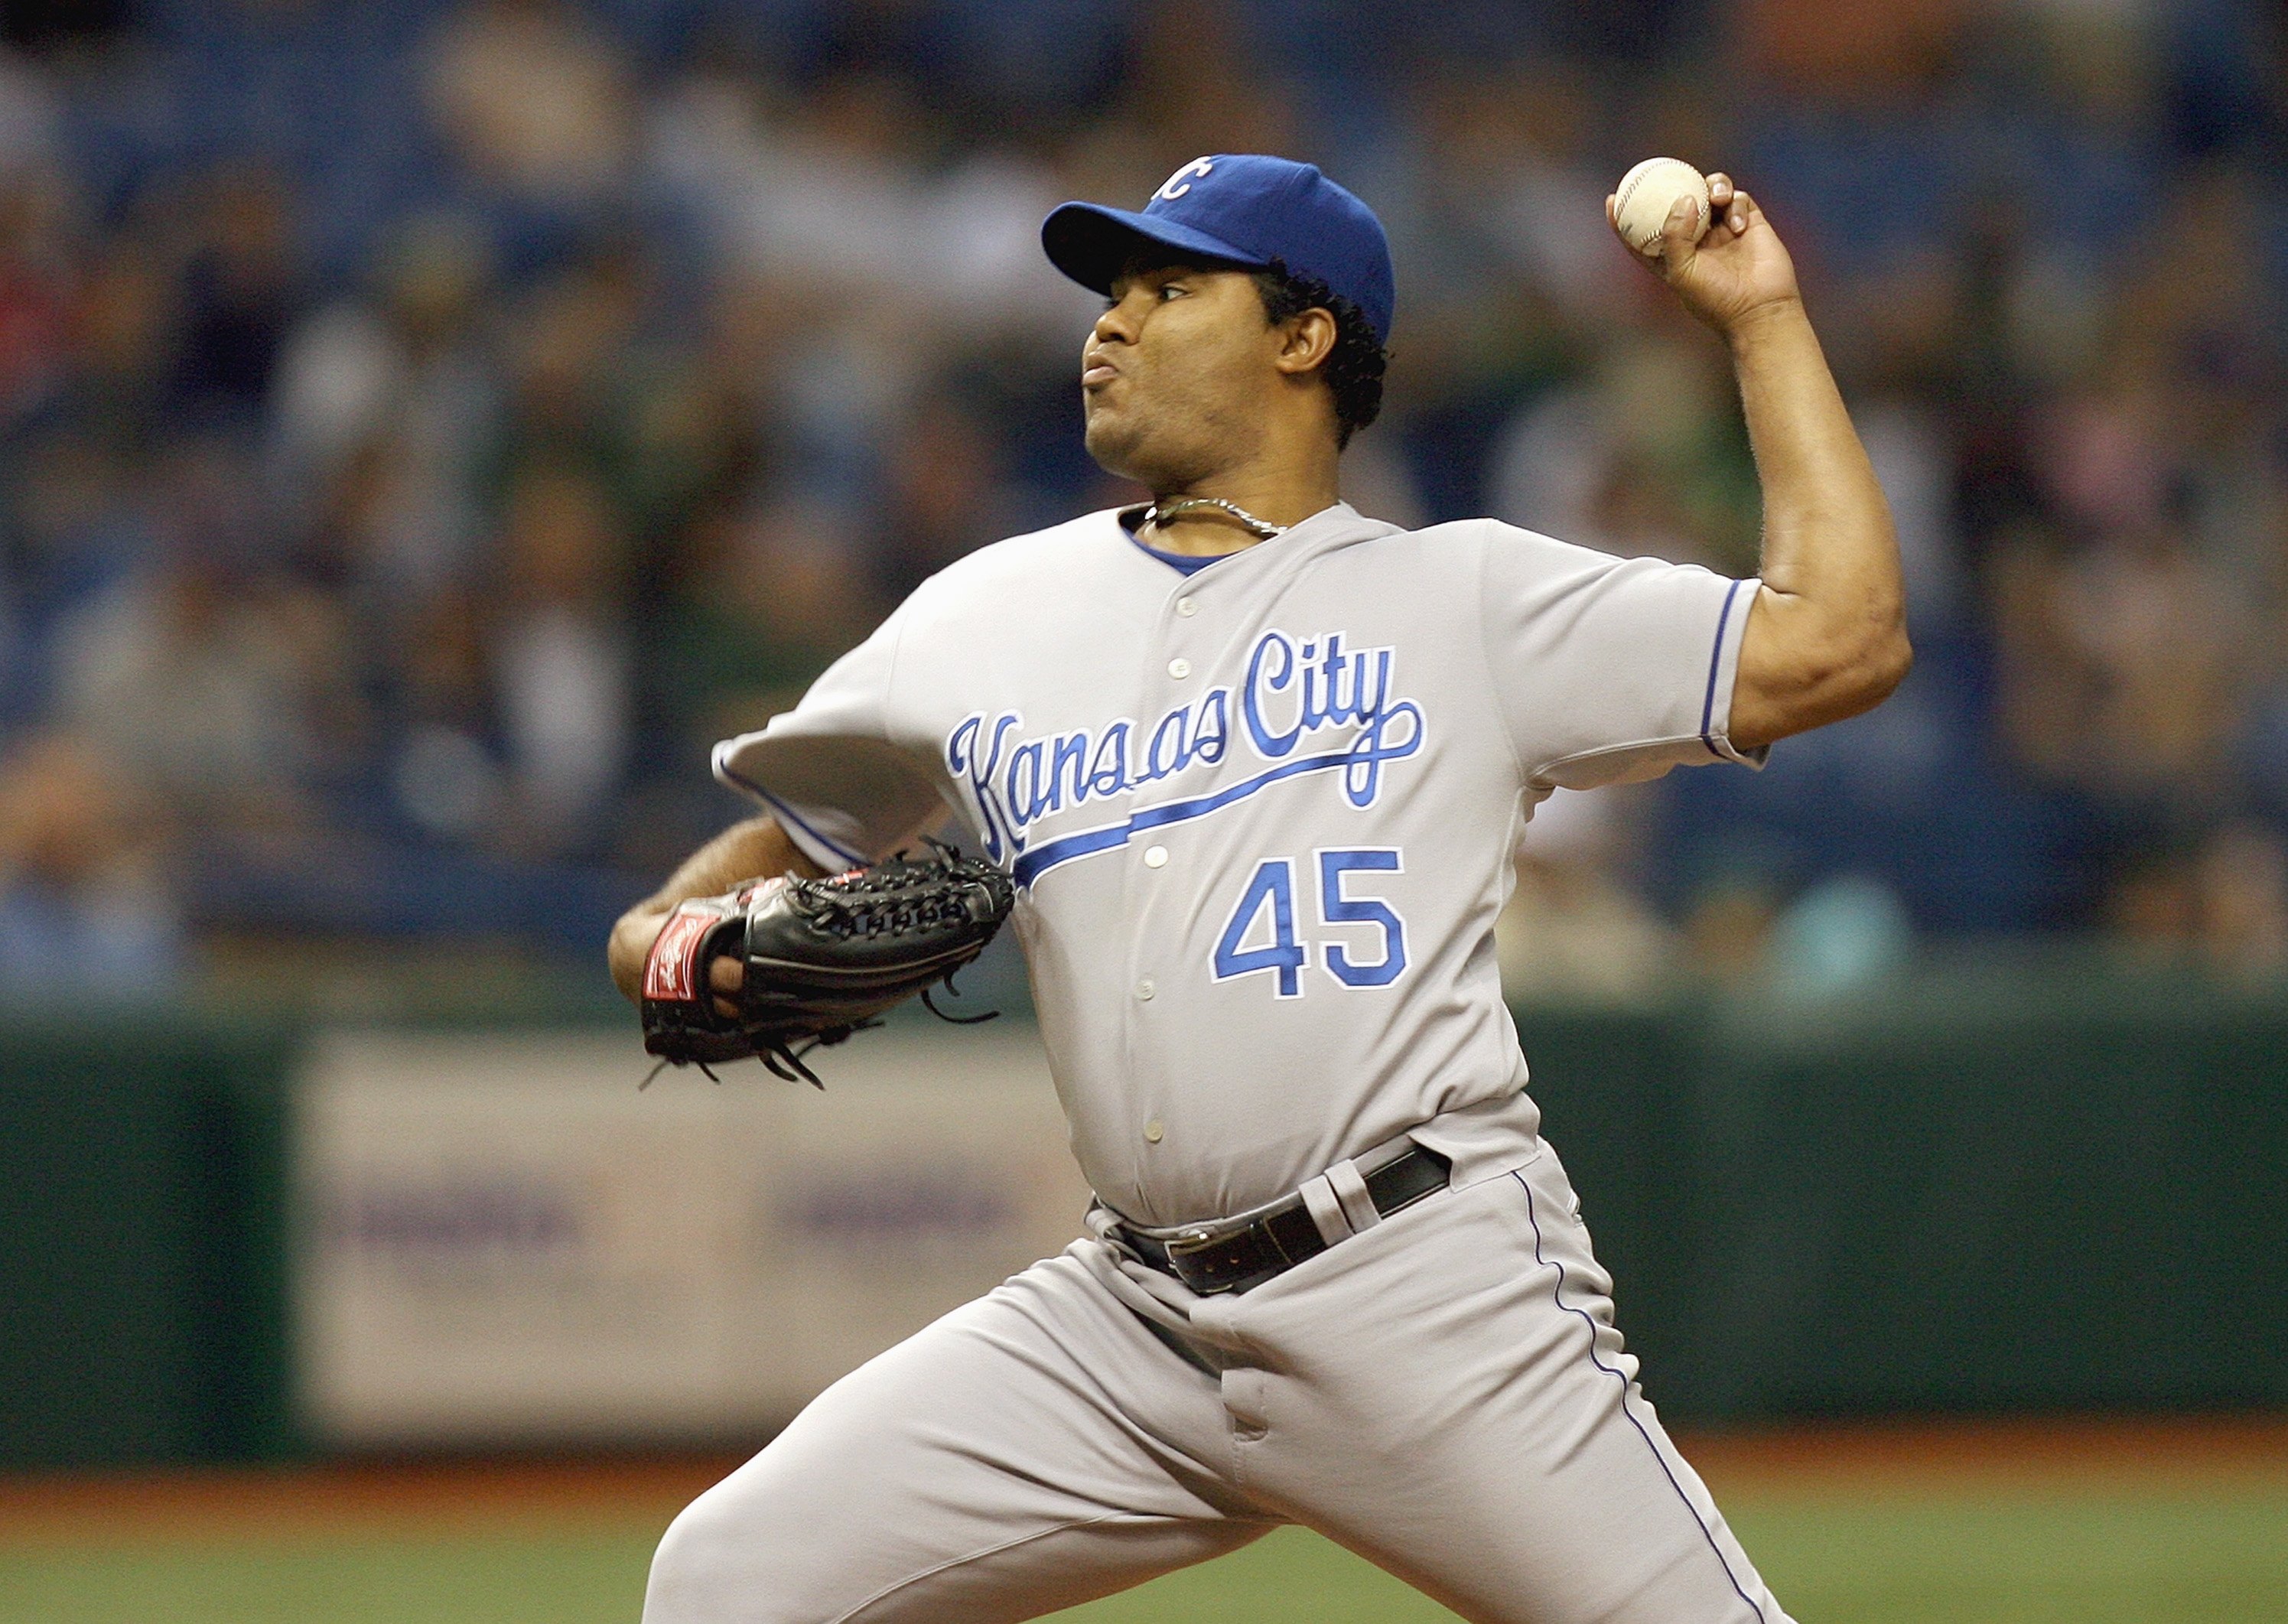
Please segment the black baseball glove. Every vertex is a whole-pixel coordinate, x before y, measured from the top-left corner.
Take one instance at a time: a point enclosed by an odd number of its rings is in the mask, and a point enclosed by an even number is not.
[[[710,1065],[753,1056],[779,1076],[822,1086],[801,1057],[817,1045],[838,1043],[907,998],[951,978],[990,942],[1014,903],[1012,881],[998,868],[933,844],[926,857],[897,857],[819,880],[787,876],[748,882],[722,896],[685,901],[668,917],[647,959],[640,1006],[646,1050],[665,1063]],[[719,1013],[709,978],[710,964],[723,954],[743,959],[745,977],[734,1015]]]

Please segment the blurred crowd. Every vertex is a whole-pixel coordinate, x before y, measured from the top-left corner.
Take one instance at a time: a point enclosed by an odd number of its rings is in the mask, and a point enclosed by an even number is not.
[[[2288,37],[2276,8],[2221,0],[109,0],[6,8],[0,68],[0,989],[165,991],[204,940],[278,934],[525,938],[590,952],[611,912],[739,808],[706,778],[706,746],[767,719],[922,577],[977,545],[1132,496],[1090,465],[1077,438],[1076,349],[1096,304],[1040,259],[1038,219],[1069,195],[1136,204],[1196,153],[1269,149],[1315,159],[1377,205],[1394,235],[1402,287],[1388,410],[1347,459],[1352,500],[1406,524],[1486,513],[1575,540],[1753,571],[1756,486],[1723,355],[1605,234],[1600,199],[1630,161],[1659,151],[1735,172],[1783,230],[1902,526],[1921,664],[1896,701],[1865,720],[1783,745],[1767,773],[1690,772],[1642,792],[1554,802],[1529,840],[1508,940],[1521,990],[1628,991],[1688,966],[1795,965],[1813,983],[1890,964],[1920,935],[2097,929],[2141,951],[2268,973],[2288,955],[2288,423],[2281,352],[2288,239],[2270,176],[2288,154]]]

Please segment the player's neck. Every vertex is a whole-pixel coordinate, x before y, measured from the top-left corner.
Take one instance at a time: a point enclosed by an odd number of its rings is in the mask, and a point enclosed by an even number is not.
[[[1331,456],[1228,470],[1156,493],[1156,504],[1164,508],[1188,500],[1221,501],[1267,524],[1284,530],[1339,501],[1337,457]],[[1239,516],[1217,508],[1193,508],[1153,526],[1143,538],[1158,550],[1189,555],[1219,555],[1243,549],[1263,540]]]

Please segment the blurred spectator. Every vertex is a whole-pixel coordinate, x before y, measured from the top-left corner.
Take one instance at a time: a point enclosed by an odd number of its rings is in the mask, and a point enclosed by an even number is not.
[[[2087,453],[2105,486],[2079,492],[2081,503],[2118,505],[2116,524],[2075,549],[2032,543],[2014,550],[1998,576],[2006,686],[2003,712],[2027,760],[2062,781],[2080,785],[2144,833],[2197,830],[2228,812],[2233,798],[2227,773],[2245,711],[2255,650],[2246,601],[2228,577],[2194,553],[2184,532],[2120,488],[2139,459],[2133,447],[2109,446]]]
[[[1775,991],[1784,997],[1815,1001],[1858,992],[1897,972],[1909,961],[1912,943],[1911,923],[1898,896],[1880,880],[1866,875],[1839,874],[1820,881],[1794,900],[1773,921],[1767,960]]]
[[[250,170],[211,177],[195,245],[182,277],[180,329],[175,363],[175,390],[180,409],[195,417],[251,424],[266,401],[277,360],[300,297],[290,206],[281,183],[270,174]]]
[[[59,106],[62,99],[44,76],[13,52],[0,45],[0,170],[12,174],[53,160]]]
[[[598,197],[623,179],[633,138],[635,103],[620,54],[571,7],[551,0],[489,0],[465,9],[441,31],[430,48],[426,87],[429,106],[441,128],[473,175],[494,187],[544,203],[580,203]]]
[[[2241,983],[2277,982],[2288,968],[2288,854],[2276,830],[2244,821],[2226,825],[2197,844],[2152,845],[2140,848],[2121,864],[2108,899],[2108,920],[2117,944],[2134,958],[2150,963],[2203,967]]]
[[[1680,956],[1674,934],[1641,901],[1623,878],[1621,860],[1635,798],[1625,791],[1589,794],[1558,789],[1537,808],[1516,857],[1516,886],[1495,927],[1504,990],[1511,999],[1609,1001],[1648,998],[1672,990]]]
[[[1954,64],[1975,11],[1966,0],[1751,0],[1739,9],[1744,56],[1750,64],[1769,74],[1788,90],[1811,94],[1862,97],[1913,92]]]
[[[624,254],[598,257],[566,268],[538,284],[522,299],[509,341],[506,370],[510,392],[494,425],[493,477],[503,491],[512,486],[520,468],[536,459],[572,461],[624,496],[637,477],[629,441],[632,350],[643,294],[640,268]]]
[[[319,506],[330,482],[362,480],[347,466],[354,455],[366,457],[391,470],[389,537],[377,542],[369,572],[425,586],[465,567],[473,537],[475,458],[498,408],[497,381],[482,341],[479,314],[489,273],[483,246],[465,226],[446,216],[409,221],[382,259],[378,299],[357,290],[314,311],[297,328],[288,342],[273,401],[271,439],[276,476],[307,506]]]
[[[990,433],[950,394],[938,393],[918,401],[892,434],[886,455],[884,504],[872,528],[879,551],[879,585],[885,601],[895,603],[923,579],[973,549],[1013,532],[1018,527],[1005,495],[1006,482],[999,466],[999,450]]]
[[[394,686],[401,729],[388,771],[398,809],[418,831],[433,839],[475,842],[497,826],[507,795],[505,771],[501,765],[483,615],[472,592],[448,588],[423,599],[400,622]]]
[[[0,758],[0,999],[73,1007],[149,999],[175,992],[185,976],[182,919],[163,879],[156,821],[126,781],[83,736],[52,730],[21,738]]]
[[[157,539],[149,556],[69,616],[58,630],[54,682],[56,712],[142,776],[185,816],[221,827],[250,830],[306,826],[316,811],[308,792],[326,767],[325,752],[354,725],[343,684],[349,667],[347,630],[338,604],[258,572],[251,549],[250,483],[244,466],[221,443],[207,443],[176,456],[160,486]]]
[[[44,403],[59,385],[68,357],[74,278],[63,213],[68,203],[56,177],[42,171],[0,171],[0,425],[16,422]]]
[[[1251,57],[1248,24],[1267,20],[1247,17],[1241,7],[1212,4],[1207,0],[1167,0],[1140,12],[1124,110],[1142,127],[1153,149],[1165,155],[1146,184],[1148,188],[1190,155],[1215,152],[1280,152],[1295,150],[1304,140],[1289,84]]]
[[[52,436],[19,442],[13,460],[15,477],[4,497],[8,544],[5,553],[11,599],[23,619],[22,629],[44,651],[53,622],[132,566],[148,550],[148,515],[141,487],[110,449],[78,433],[59,432]],[[17,698],[25,704],[44,702],[51,672],[27,673]]]
[[[1751,982],[1765,969],[1781,907],[1771,884],[1752,872],[1746,870],[1720,876],[1696,893],[1682,926],[1689,966],[1710,982],[1728,985]]]
[[[1520,415],[1498,448],[1490,473],[1496,512],[1528,527],[1626,555],[1652,554],[1745,575],[1753,571],[1758,508],[1753,469],[1720,354],[1706,345],[1648,335],[1634,342],[1614,346],[1580,385],[1542,396]]]
[[[2277,978],[2288,970],[2288,849],[2276,831],[2243,821],[2220,831],[2201,856],[2197,880],[2200,910],[2202,950],[2213,967],[2240,978]]]
[[[1610,315],[1624,310],[1630,284],[1614,276],[1616,244],[1578,224],[1598,219],[1609,182],[1591,169],[1587,144],[1593,120],[1593,85],[1581,71],[1543,60],[1529,68],[1448,67],[1425,78],[1416,92],[1416,162],[1422,171],[1418,190],[1402,204],[1398,219],[1410,235],[1407,258],[1411,291],[1427,295],[1443,318],[1468,320],[1472,303],[1492,314],[1521,296],[1578,314]]]
[[[709,516],[693,528],[683,577],[674,590],[660,654],[671,708],[687,729],[679,742],[689,759],[700,759],[715,740],[753,729],[798,701],[804,689],[838,656],[862,639],[881,614],[885,601],[870,586],[853,540],[832,510],[797,501]]]
[[[160,430],[161,407],[177,344],[176,306],[154,255],[134,235],[123,234],[88,249],[75,316],[76,368],[66,383],[66,403],[71,421],[83,432],[125,452],[143,454]]]
[[[625,537],[605,491],[593,476],[568,465],[536,465],[523,474],[511,493],[504,528],[502,616],[496,648],[498,700],[523,833],[543,852],[576,846],[596,829],[627,765],[632,715],[631,653],[620,608],[624,598]]]
[[[916,297],[933,274],[926,243],[921,162],[927,136],[920,110],[897,79],[854,71],[832,77],[783,108],[783,121],[756,149],[738,225],[745,251],[759,267],[831,291],[838,303],[860,291],[889,300]]]
[[[1923,631],[1951,627],[1963,610],[1962,549],[1951,509],[1952,443],[1943,417],[1927,402],[1900,392],[1863,401],[1854,412],[1863,442],[1891,507],[1907,583],[1911,621]]]

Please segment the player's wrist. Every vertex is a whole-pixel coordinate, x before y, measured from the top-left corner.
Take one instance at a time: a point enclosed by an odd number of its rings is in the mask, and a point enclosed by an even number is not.
[[[1725,317],[1717,324],[1719,332],[1736,354],[1775,334],[1790,331],[1807,325],[1807,316],[1799,293],[1791,292],[1759,301]]]
[[[652,949],[671,910],[671,905],[662,906],[655,896],[634,906],[616,921],[608,939],[607,956],[609,971],[617,990],[632,1002],[640,1002],[644,970]]]

